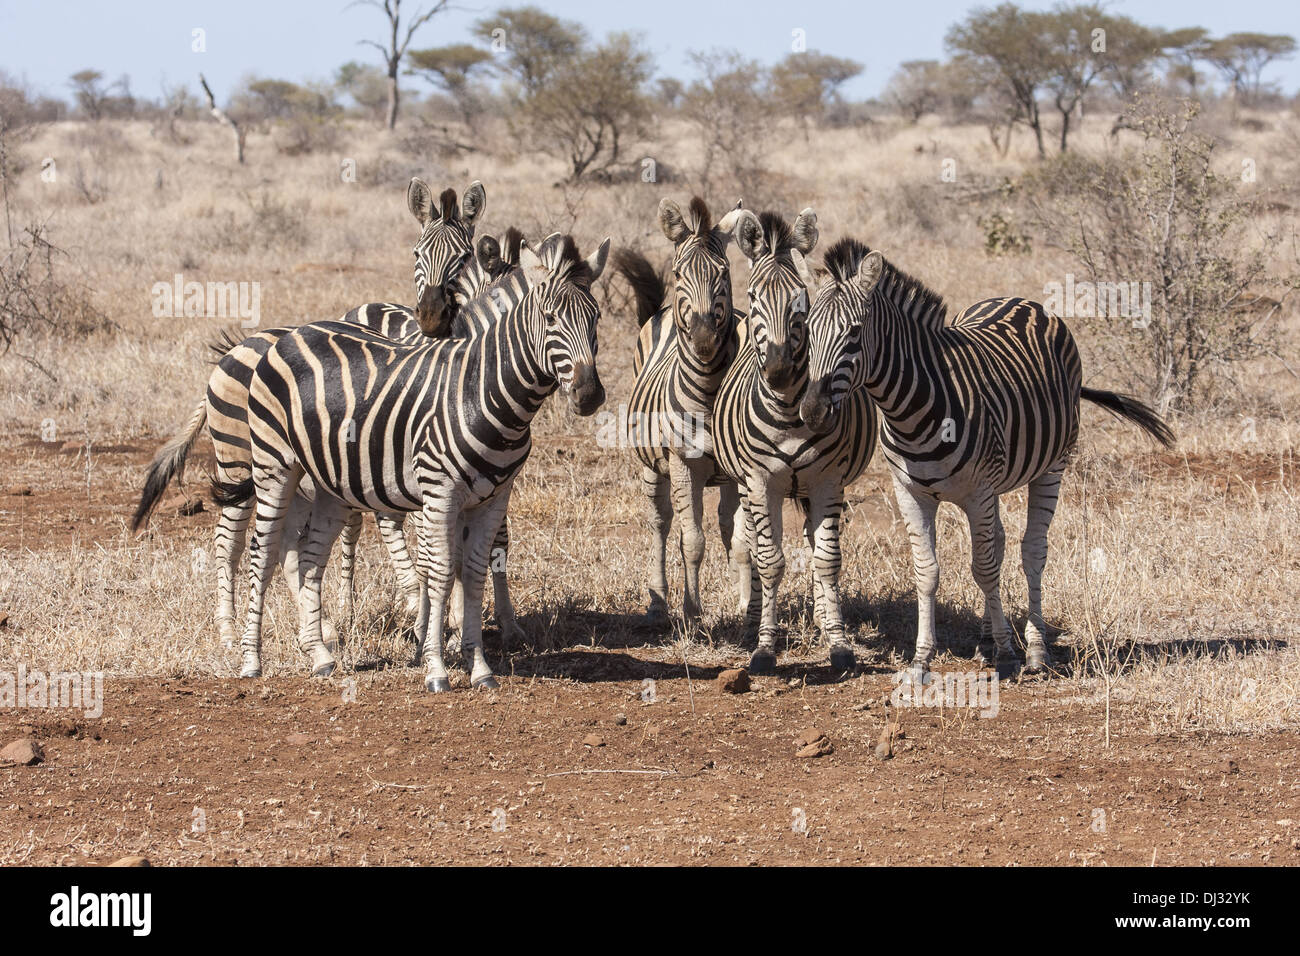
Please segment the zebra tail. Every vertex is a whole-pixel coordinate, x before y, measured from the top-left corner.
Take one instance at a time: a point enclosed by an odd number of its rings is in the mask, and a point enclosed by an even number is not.
[[[615,268],[631,286],[635,298],[638,325],[642,326],[662,308],[667,295],[666,285],[661,275],[645,257],[627,248],[621,248],[615,252],[614,261]]]
[[[1164,420],[1148,405],[1129,395],[1084,387],[1082,391],[1082,398],[1105,409],[1115,416],[1126,420],[1136,425],[1166,448],[1172,447],[1176,439],[1174,432]]]
[[[214,503],[222,507],[243,504],[255,496],[255,485],[252,476],[238,482],[223,482],[214,476],[211,482],[211,493]]]
[[[194,410],[186,426],[176,433],[158,450],[149,468],[140,501],[133,515],[131,526],[133,533],[146,524],[150,515],[173,478],[183,475],[186,458],[203,428],[207,418],[207,401],[205,396]]]

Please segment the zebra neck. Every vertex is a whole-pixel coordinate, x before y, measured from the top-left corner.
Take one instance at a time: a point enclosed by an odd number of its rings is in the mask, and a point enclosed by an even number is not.
[[[471,256],[470,261],[462,267],[457,276],[455,284],[454,295],[462,305],[466,304],[476,297],[490,282],[491,278],[482,268],[476,256]]]
[[[880,410],[886,426],[898,445],[929,448],[941,433],[947,434],[944,422],[957,422],[956,427],[964,430],[964,424],[954,410],[959,406],[941,350],[940,337],[932,327],[898,316],[874,319],[867,326],[865,346],[867,361],[864,387]]]
[[[513,432],[518,435],[526,431],[544,400],[556,389],[558,382],[545,368],[542,352],[544,338],[541,319],[521,301],[493,326],[491,332],[476,339],[471,343],[467,358],[469,374],[479,373],[480,381],[477,393],[482,412],[501,423],[503,433]]]
[[[710,412],[713,407],[717,393],[734,357],[734,345],[730,336],[709,362],[701,362],[685,346],[679,333],[677,349],[677,360],[672,372],[672,380],[669,393],[676,396],[686,411]]]
[[[777,390],[770,386],[763,377],[755,361],[753,383],[751,393],[751,406],[761,410],[765,420],[793,427],[800,423],[800,404],[806,388],[808,377],[805,363],[803,369],[789,387]]]

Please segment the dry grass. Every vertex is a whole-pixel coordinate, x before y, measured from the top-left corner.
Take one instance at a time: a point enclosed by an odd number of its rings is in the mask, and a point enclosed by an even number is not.
[[[660,195],[689,196],[689,183],[554,188],[563,171],[549,161],[500,153],[447,164],[411,156],[370,129],[344,131],[339,155],[280,157],[253,137],[246,169],[231,169],[224,132],[201,123],[185,130],[189,146],[152,138],[144,126],[123,126],[118,135],[65,123],[25,146],[30,161],[16,192],[19,211],[51,213],[50,230],[120,333],[86,339],[50,337],[23,345],[57,380],[12,357],[0,357],[0,420],[8,450],[39,436],[43,419],[54,418],[60,437],[150,445],[182,421],[205,385],[204,344],[229,321],[152,317],[150,287],[181,272],[187,279],[260,282],[263,326],[334,317],[362,301],[410,298],[410,248],[416,233],[403,199],[405,178],[417,173],[441,186],[483,179],[488,189],[487,231],[517,223],[530,234],[572,228],[584,250],[606,234],[658,257],[667,251],[652,214]],[[1161,730],[1237,732],[1300,726],[1295,690],[1300,521],[1295,468],[1297,382],[1272,361],[1253,368],[1236,407],[1201,411],[1178,422],[1181,457],[1161,458],[1141,436],[1091,409],[1051,535],[1045,590],[1047,620],[1058,627],[1057,666],[1082,697],[1104,694],[1108,674],[1115,706],[1136,708]],[[714,531],[703,581],[707,634],[678,641],[644,631],[635,620],[644,603],[644,508],[627,455],[597,447],[594,425],[551,403],[535,422],[536,448],[512,498],[512,583],[530,644],[511,653],[564,672],[563,648],[591,645],[701,665],[744,659]],[[1026,138],[999,160],[981,129],[924,125],[820,132],[810,148],[797,141],[776,152],[770,167],[784,211],[815,205],[825,246],[843,234],[860,235],[960,306],[992,293],[1036,295],[1071,268],[1054,250],[995,260],[984,255],[979,206],[958,198],[1032,161]],[[0,663],[139,674],[234,673],[237,661],[214,640],[208,528],[129,539],[125,509],[96,546],[14,546],[0,551],[0,608],[12,616],[0,642]],[[878,460],[851,491],[843,590],[862,661],[894,667],[910,652],[915,622],[910,557],[884,466]],[[942,666],[968,666],[977,634],[980,598],[969,576],[969,540],[960,514],[944,508],[940,522]],[[400,662],[410,651],[388,615],[392,579],[376,534],[364,536],[349,663]],[[600,363],[613,409],[630,394],[634,322],[616,308],[623,291],[602,281],[607,299]],[[19,476],[85,495],[131,488],[136,477],[92,455],[90,469],[65,459],[31,459]],[[1254,156],[1262,181],[1296,179],[1297,160],[1278,131],[1235,133],[1224,162]],[[823,661],[811,624],[810,577],[788,575],[783,609],[793,652]],[[288,595],[277,587],[269,605],[267,672],[301,671]],[[1024,496],[1008,497],[1005,600],[1022,625],[1025,599],[1016,543],[1024,522]],[[696,156],[671,123],[645,151],[677,169],[691,169]],[[1109,117],[1096,117],[1077,136],[1080,149],[1108,149]],[[56,157],[60,179],[44,184],[38,173],[42,156]],[[1088,384],[1114,386],[1104,368],[1084,366]],[[957,183],[938,181],[943,158],[956,159]],[[358,183],[340,181],[343,157],[357,160]],[[1260,228],[1277,228],[1291,212],[1261,213]],[[793,512],[787,522],[786,548],[799,544]],[[709,196],[719,211],[737,197]]]

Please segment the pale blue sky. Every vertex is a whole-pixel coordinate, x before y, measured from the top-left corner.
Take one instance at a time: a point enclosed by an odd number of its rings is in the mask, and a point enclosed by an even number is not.
[[[222,102],[242,75],[252,73],[297,81],[330,78],[336,67],[350,59],[376,62],[378,53],[357,43],[358,37],[382,38],[384,19],[380,11],[335,0],[0,0],[0,68],[27,80],[42,92],[68,98],[67,76],[83,68],[96,68],[112,79],[127,73],[138,96],[158,97],[161,79],[197,88],[197,73],[203,71]],[[614,29],[640,31],[656,56],[660,75],[692,76],[686,55],[691,49],[734,48],[751,57],[771,63],[789,52],[793,29],[804,29],[809,48],[865,62],[865,73],[844,89],[852,99],[877,95],[900,61],[942,57],[946,28],[981,3],[964,0],[835,0],[541,0],[537,5],[558,16],[579,21],[597,38]],[[1142,22],[1162,27],[1203,26],[1216,35],[1245,30],[1300,36],[1300,4],[1293,0],[1129,0],[1106,5]],[[415,46],[434,46],[469,40],[469,27],[476,19],[507,3],[460,0],[459,9],[439,15],[418,34]],[[1300,90],[1299,57],[1271,66],[1264,78],[1280,82],[1288,94]],[[193,28],[206,30],[206,53],[191,52]],[[1048,8],[1053,0],[1024,0],[1024,8]]]

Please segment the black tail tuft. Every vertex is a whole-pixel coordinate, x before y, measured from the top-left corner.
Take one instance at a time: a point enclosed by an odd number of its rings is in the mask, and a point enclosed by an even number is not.
[[[213,477],[211,484],[212,501],[220,507],[243,504],[254,497],[255,491],[254,481],[251,476],[239,482],[223,482]]]
[[[614,254],[614,264],[617,271],[624,277],[631,287],[636,301],[638,325],[643,326],[647,321],[661,310],[667,297],[667,289],[663,277],[644,256],[626,248],[620,248]]]
[[[209,359],[209,364],[217,364],[231,351],[245,340],[244,336],[237,338],[234,330],[223,329],[215,340],[207,345],[211,355]]]
[[[133,533],[137,531],[146,523],[156,504],[161,498],[175,473],[175,468],[164,466],[151,468],[147,476],[141,499],[133,515],[131,523],[131,529]]]
[[[1082,391],[1082,398],[1104,408],[1115,416],[1126,420],[1138,426],[1166,448],[1172,447],[1177,437],[1169,426],[1150,406],[1131,396],[1103,390],[1090,389],[1085,387]]]
[[[133,532],[137,531],[145,524],[173,478],[183,475],[188,454],[202,430],[207,418],[206,398],[199,402],[186,425],[176,433],[159,449],[150,465],[141,498],[132,518],[131,527]]]

